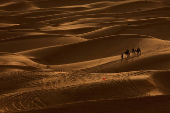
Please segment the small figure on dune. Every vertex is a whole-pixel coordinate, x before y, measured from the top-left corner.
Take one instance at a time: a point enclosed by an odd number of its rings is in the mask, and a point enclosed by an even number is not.
[[[134,48],[132,48],[132,52],[134,56],[135,55],[136,57],[136,52]]]
[[[130,58],[130,53],[128,49],[127,49],[125,53],[127,56],[127,58]]]
[[[141,55],[141,48],[140,50],[139,45],[136,51],[137,52],[137,56],[140,55]]]
[[[50,67],[51,66],[47,65],[46,69],[49,69]]]
[[[121,54],[121,61],[123,61],[123,54]]]
[[[132,49],[132,53],[135,53],[135,49],[133,47]]]

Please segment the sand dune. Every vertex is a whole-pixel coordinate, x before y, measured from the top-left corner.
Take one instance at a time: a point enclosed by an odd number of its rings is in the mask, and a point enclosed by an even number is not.
[[[91,40],[73,44],[71,44],[63,46],[59,46],[49,47],[32,50],[26,51],[19,53],[27,56],[31,58],[35,61],[39,61],[45,64],[52,65],[61,64],[65,64],[79,62],[96,59],[108,57],[116,55],[120,55],[122,53],[128,48],[138,47],[138,46],[142,47],[143,50],[141,51],[146,52],[148,47],[152,47],[156,46],[160,43],[168,46],[169,44],[169,42],[158,40],[160,39],[152,39],[145,37],[147,36],[129,35],[119,35],[117,36],[110,36],[102,38]],[[63,59],[65,56],[65,60],[64,61],[60,60]],[[70,51],[70,49],[74,50],[75,51]],[[82,57],[84,56],[89,56],[87,57]],[[69,56],[69,59],[66,58]],[[145,44],[149,43],[148,44],[148,45]],[[89,46],[88,47],[88,48],[85,47]],[[75,54],[78,53],[80,54]],[[95,48],[94,46],[95,44]]]
[[[105,9],[101,11],[103,13],[105,12],[109,13],[107,12],[118,13],[132,12],[144,10],[148,10],[152,8],[156,8],[161,7],[161,6],[160,2],[148,1],[137,1],[135,0],[131,2],[127,1],[129,2],[124,1],[126,2],[123,1],[121,4],[121,2],[117,4],[116,5]],[[164,6],[163,4],[162,6]]]
[[[136,26],[136,27],[131,29],[131,28],[126,31],[126,30],[122,33],[137,33],[142,35],[143,34],[150,35],[150,36],[152,35],[154,37],[166,40],[169,40],[169,33],[166,33],[169,31],[166,29],[169,29],[169,22],[159,22],[161,23],[150,24],[146,25],[148,24],[144,25]],[[163,28],[165,29],[162,29]]]
[[[1,99],[1,104],[2,110],[7,111],[18,111],[25,110],[38,109],[43,107],[47,107],[53,105],[67,107],[71,106],[80,102],[83,103],[94,100],[96,102],[102,99],[111,99],[111,100],[119,98],[130,98],[139,97],[147,98],[147,96],[169,94],[169,90],[165,88],[170,85],[167,81],[169,72],[163,71],[145,71],[137,72],[111,74],[92,74],[88,75],[80,74],[79,75],[65,74],[64,73],[53,75],[47,78],[44,75],[43,79],[43,83],[39,80],[43,78],[37,78],[39,75],[34,74],[31,78],[27,78],[31,73],[24,73],[27,79],[19,79],[19,81],[29,85],[29,82],[25,83],[24,81],[29,79],[33,79],[36,77],[36,81],[40,83],[33,87],[37,87],[44,86],[45,84],[46,89],[42,90],[35,90],[19,93],[14,94],[7,96],[4,95]],[[63,77],[62,81],[56,81],[58,77]],[[106,81],[102,81],[102,76],[106,76]],[[8,104],[4,104],[7,100],[11,101]],[[15,76],[20,77],[16,74],[23,74],[22,73],[16,73]],[[12,83],[14,81],[9,81],[8,84]],[[3,78],[6,80],[10,78],[10,76],[7,78]],[[71,82],[68,87],[67,84],[68,82]],[[161,73],[165,77],[160,76]],[[26,98],[27,94],[30,96]],[[165,80],[166,84],[163,84]],[[56,85],[55,82],[59,82]],[[62,89],[63,84],[65,86]],[[24,86],[29,86],[27,85],[21,85]],[[52,87],[47,87],[50,85]],[[83,85],[81,81],[83,81]],[[25,100],[23,101],[23,97]],[[30,103],[34,103],[33,105]],[[61,88],[56,88],[59,87]]]
[[[92,6],[96,7],[105,6],[105,4],[109,2],[105,1],[107,2],[101,0],[97,0],[87,1],[77,1],[79,0],[67,1],[68,0],[61,2],[57,3],[59,2],[52,0],[47,1],[43,1],[37,2],[39,1],[28,0],[31,2],[37,5],[38,7],[43,8],[55,7],[70,6],[74,6],[88,4],[92,4]]]
[[[162,55],[157,55],[150,57],[149,57],[142,59],[134,61],[135,62],[128,63],[122,66],[118,67],[115,68],[115,69],[111,67],[111,69],[108,68],[108,69],[101,71],[104,72],[115,72],[130,71],[145,70],[168,70],[170,69],[169,62],[169,54],[160,54]],[[143,65],[143,62],[145,62],[145,65]]]
[[[139,98],[131,99],[113,100],[108,100],[94,101],[82,102],[76,103],[72,105],[68,104],[68,106],[67,107],[55,108],[47,109],[43,110],[39,110],[24,112],[25,113],[44,113],[49,112],[54,113],[56,112],[61,113],[70,111],[68,112],[72,113],[79,112],[85,113],[90,112],[109,112],[116,111],[122,113],[124,112],[124,110],[127,112],[136,113],[134,112],[141,113],[142,113],[146,111],[152,113],[161,113],[159,112],[169,113],[169,109],[167,108],[167,104],[169,104],[169,101],[166,100],[169,99],[169,96],[157,96],[155,97],[151,97]],[[160,101],[163,103],[158,103],[158,101]],[[160,106],[156,109],[154,108],[158,106]],[[152,108],[148,109],[148,107],[149,106]],[[124,109],[122,109],[122,105],[123,107]]]
[[[170,40],[169,30],[170,20],[169,16],[170,12],[170,2],[167,0],[109,0],[105,1],[101,0],[64,0],[60,1],[54,0],[1,0],[0,3],[0,77],[0,113],[44,113],[48,112],[53,113],[76,113],[80,112],[85,113],[169,113],[169,100],[170,85],[169,81],[170,67]],[[141,50],[141,55],[132,54],[132,48],[137,49],[138,45]],[[126,49],[130,49],[130,59],[124,53]],[[122,61],[121,57],[122,53],[124,57]]]
[[[2,6],[0,9],[2,9],[6,11],[16,11],[27,10],[36,9],[36,7],[24,0],[18,0],[20,1],[12,2],[8,2],[8,4],[4,4],[0,5]]]
[[[8,39],[0,41],[0,50],[3,52],[7,51],[10,52],[15,53],[13,52],[18,52],[32,49],[51,46],[62,45],[78,42],[84,41],[85,39],[78,37],[63,37],[55,35],[27,35],[29,36],[24,36]],[[12,45],[11,46],[9,49],[8,45]],[[22,46],[22,48],[19,47]],[[41,38],[41,42],[40,40]],[[21,46],[18,46],[19,45]]]

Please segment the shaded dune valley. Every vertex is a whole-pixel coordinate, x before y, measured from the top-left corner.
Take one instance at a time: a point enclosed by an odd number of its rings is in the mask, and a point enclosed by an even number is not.
[[[0,113],[170,113],[170,0],[77,0],[0,0]],[[134,47],[135,52],[131,52]],[[128,48],[129,54],[126,53]]]

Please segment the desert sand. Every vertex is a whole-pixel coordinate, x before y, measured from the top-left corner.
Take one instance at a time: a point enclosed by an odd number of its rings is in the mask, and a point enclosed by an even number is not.
[[[1,0],[0,3],[0,113],[170,113],[170,47],[170,1],[168,0],[77,0]],[[138,46],[141,50],[141,55],[136,55],[131,52],[132,48],[137,49]],[[130,59],[124,53],[126,49],[130,49]],[[120,58],[123,53],[123,59]]]

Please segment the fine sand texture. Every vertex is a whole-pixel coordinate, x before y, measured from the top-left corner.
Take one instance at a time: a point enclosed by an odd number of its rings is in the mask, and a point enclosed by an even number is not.
[[[77,0],[0,0],[0,113],[170,113],[170,23],[170,0]],[[133,47],[136,51],[139,46],[142,52],[132,52]],[[124,53],[129,48],[130,58]]]

